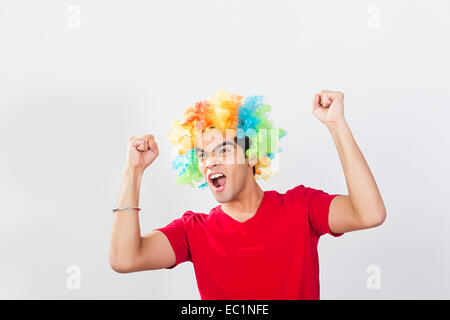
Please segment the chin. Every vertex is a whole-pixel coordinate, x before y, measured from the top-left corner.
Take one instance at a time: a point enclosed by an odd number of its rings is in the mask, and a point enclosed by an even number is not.
[[[213,191],[213,194],[217,202],[221,203],[225,203],[230,201],[232,197],[231,195],[222,192],[218,193],[214,193]]]
[[[229,201],[227,197],[225,197],[222,195],[214,195],[215,198],[217,202],[221,203],[225,203]]]

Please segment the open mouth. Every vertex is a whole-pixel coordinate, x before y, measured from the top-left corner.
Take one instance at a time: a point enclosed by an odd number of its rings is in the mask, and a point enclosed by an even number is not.
[[[214,173],[210,173],[208,177],[208,179],[215,192],[219,192],[223,190],[224,190],[226,182],[226,175],[220,172],[216,172]]]

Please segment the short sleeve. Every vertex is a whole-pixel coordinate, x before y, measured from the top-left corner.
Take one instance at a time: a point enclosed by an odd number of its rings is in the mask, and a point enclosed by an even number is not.
[[[334,233],[330,230],[329,223],[329,210],[332,199],[341,194],[329,194],[321,190],[299,185],[287,191],[287,193],[295,195],[295,198],[300,201],[300,206],[307,216],[309,225],[314,233],[319,237],[327,233],[335,237],[340,237],[343,233]]]
[[[304,187],[304,194],[308,216],[309,221],[311,226],[319,237],[327,233],[335,237],[343,236],[343,233],[334,233],[330,230],[329,223],[329,210],[331,202],[334,198],[341,194],[329,194],[321,190],[308,187]]]
[[[171,269],[183,262],[188,261],[192,261],[190,251],[188,239],[186,229],[187,221],[193,213],[190,211],[186,211],[183,216],[174,220],[166,226],[160,228],[154,229],[159,231],[165,234],[168,239],[175,254],[176,258],[175,264],[165,269]]]

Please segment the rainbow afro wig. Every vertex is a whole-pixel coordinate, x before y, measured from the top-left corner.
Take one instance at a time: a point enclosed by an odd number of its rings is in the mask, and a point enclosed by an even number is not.
[[[246,154],[246,158],[256,157],[257,161],[255,168],[255,178],[262,178],[266,181],[272,173],[271,161],[281,149],[278,145],[278,140],[287,134],[286,130],[274,127],[273,123],[268,118],[267,113],[271,110],[271,106],[263,103],[263,96],[254,96],[244,97],[230,93],[225,90],[219,90],[212,97],[196,103],[186,109],[181,120],[173,120],[169,134],[169,138],[174,147],[175,156],[172,162],[172,166],[177,172],[176,183],[193,185],[199,183],[200,188],[207,186],[207,184],[198,168],[198,161],[194,146],[194,137],[199,135],[206,129],[214,127],[224,132],[230,129],[235,130],[237,139],[248,137],[250,142]],[[273,136],[268,138],[268,132]],[[276,139],[272,139],[275,132]]]

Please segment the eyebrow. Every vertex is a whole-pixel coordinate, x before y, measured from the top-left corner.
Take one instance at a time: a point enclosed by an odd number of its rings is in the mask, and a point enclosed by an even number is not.
[[[229,141],[226,141],[222,143],[217,145],[213,150],[215,150],[221,147],[228,145],[230,145],[234,147],[234,143],[233,143]],[[201,151],[201,152],[205,152],[204,150],[196,147],[194,147],[194,151],[196,152]]]

